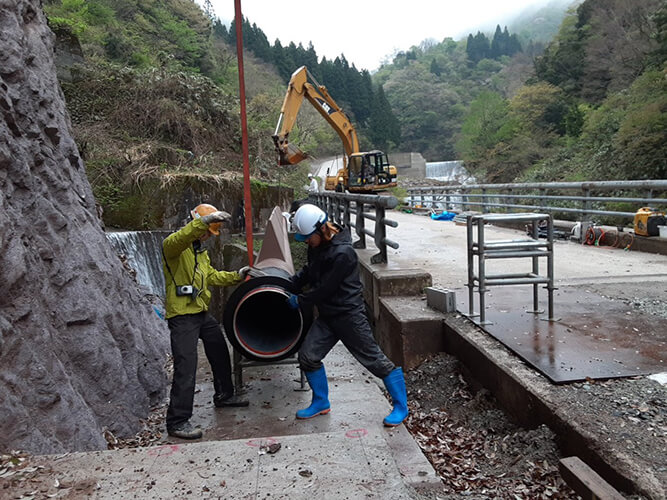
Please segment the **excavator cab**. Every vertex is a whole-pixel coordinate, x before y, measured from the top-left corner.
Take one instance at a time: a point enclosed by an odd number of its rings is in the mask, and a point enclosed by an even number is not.
[[[395,168],[390,165],[386,154],[378,150],[374,151],[354,154],[349,157],[348,166],[348,184],[350,191],[372,191],[377,190],[378,186],[382,186],[396,182],[396,175]]]

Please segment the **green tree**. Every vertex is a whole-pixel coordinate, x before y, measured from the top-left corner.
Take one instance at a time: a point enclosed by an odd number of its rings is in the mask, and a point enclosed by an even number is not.
[[[441,76],[442,71],[441,70],[435,58],[433,58],[431,64],[430,68],[430,72],[436,75],[437,76]]]
[[[382,86],[379,86],[374,94],[373,105],[370,117],[370,129],[369,134],[374,146],[386,150],[395,147],[400,143],[401,137],[400,126],[384,93]]]
[[[466,164],[477,165],[495,145],[511,138],[516,128],[516,123],[509,116],[509,105],[498,93],[486,91],[480,93],[478,97],[471,102],[468,112],[465,117],[461,132],[461,139],[456,143],[457,151]]]
[[[473,37],[471,33],[467,38],[466,52],[469,60],[476,63],[485,58],[490,57],[491,50],[488,38],[483,33],[479,32]]]
[[[521,128],[528,131],[541,130],[547,133],[555,132],[560,135],[565,134],[565,124],[564,119],[568,111],[568,104],[563,91],[559,88],[546,82],[540,82],[535,84],[522,87],[510,102],[510,112],[514,117]]]
[[[494,59],[497,59],[501,56],[506,54],[507,46],[507,41],[505,38],[505,34],[501,31],[500,25],[497,25],[493,38],[491,42],[489,56]],[[509,38],[509,35],[506,36]]]

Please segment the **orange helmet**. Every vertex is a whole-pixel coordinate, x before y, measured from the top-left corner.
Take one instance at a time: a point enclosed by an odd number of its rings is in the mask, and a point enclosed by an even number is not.
[[[191,214],[194,220],[195,219],[205,216],[218,211],[218,209],[212,205],[208,204],[200,204],[191,211]],[[209,224],[208,229],[212,234],[218,236],[220,233],[221,222],[217,222]]]

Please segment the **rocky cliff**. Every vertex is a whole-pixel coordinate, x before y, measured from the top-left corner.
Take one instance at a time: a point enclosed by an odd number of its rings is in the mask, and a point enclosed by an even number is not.
[[[122,267],[104,235],[84,166],[73,140],[53,61],[53,36],[46,24],[39,0],[0,0],[0,287],[0,450],[19,449],[42,453],[105,448],[104,427],[119,435],[128,435],[138,430],[140,418],[146,415],[150,405],[162,397],[167,383],[163,367],[168,349],[167,326],[159,320]]]

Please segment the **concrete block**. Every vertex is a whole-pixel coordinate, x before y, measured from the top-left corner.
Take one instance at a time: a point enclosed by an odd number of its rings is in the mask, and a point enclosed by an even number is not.
[[[444,351],[445,341],[443,333],[443,315],[427,307],[424,300],[418,297],[380,297],[379,301],[380,315],[375,330],[375,336],[384,353],[396,364],[408,370],[418,366],[429,354]]]
[[[391,296],[420,296],[424,293],[424,289],[432,285],[432,279],[430,274],[418,269],[408,269],[404,270],[378,270],[374,271],[373,276],[376,283],[376,288],[378,296],[382,297]]]
[[[425,288],[432,285],[432,278],[430,274],[420,269],[394,269],[376,265],[371,265],[366,257],[368,251],[361,251],[359,268],[363,291],[364,300],[372,312],[374,323],[379,319],[379,298],[391,296],[422,296]]]
[[[456,312],[456,299],[455,292],[451,290],[438,287],[427,287],[425,289],[428,306],[434,309],[445,313]]]

